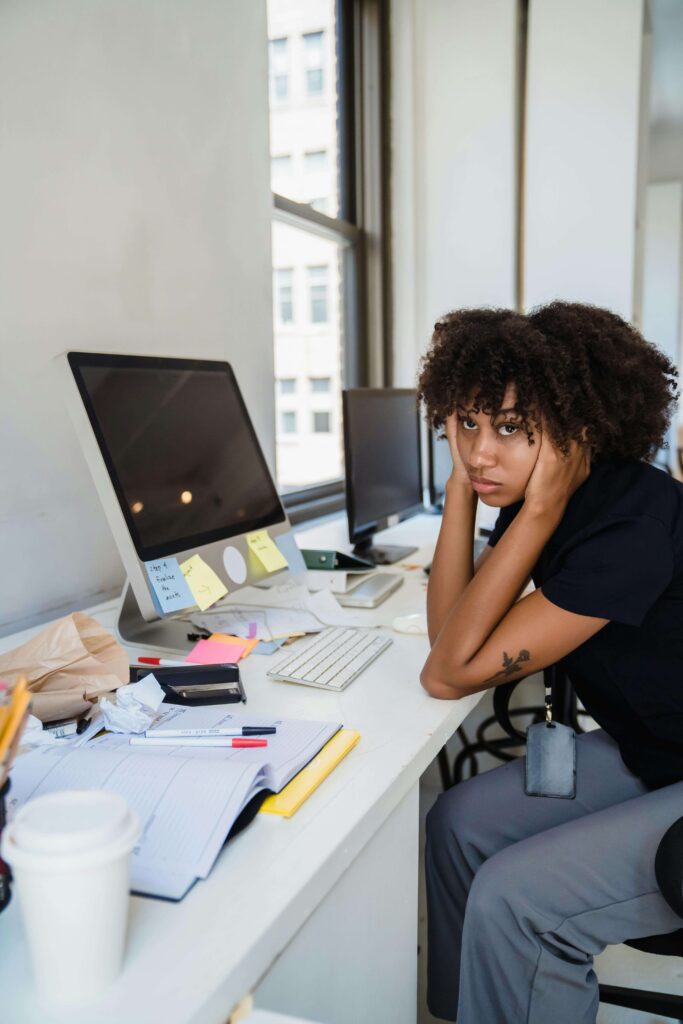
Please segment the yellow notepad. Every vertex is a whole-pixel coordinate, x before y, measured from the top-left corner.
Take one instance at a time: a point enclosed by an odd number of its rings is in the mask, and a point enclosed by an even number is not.
[[[333,736],[313,760],[300,771],[279,793],[270,795],[260,807],[260,813],[267,813],[287,817],[291,817],[308,797],[331,772],[360,738],[360,732],[343,728]]]

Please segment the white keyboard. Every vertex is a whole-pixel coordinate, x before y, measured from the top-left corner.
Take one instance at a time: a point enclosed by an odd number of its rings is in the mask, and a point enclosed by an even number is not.
[[[287,681],[319,687],[335,691],[343,690],[356,676],[392,643],[392,638],[379,635],[373,631],[348,628],[328,628],[317,635],[314,640],[269,671],[268,676]]]

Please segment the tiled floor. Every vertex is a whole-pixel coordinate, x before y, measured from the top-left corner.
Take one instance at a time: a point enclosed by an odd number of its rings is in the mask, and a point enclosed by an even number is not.
[[[609,947],[595,961],[596,972],[601,981],[613,984],[683,994],[683,960],[644,954],[624,946]],[[425,1001],[426,979],[426,907],[422,866],[423,862],[424,830],[422,826],[421,837],[419,908],[419,977],[418,1024],[436,1024],[437,1020],[427,1010]],[[596,1024],[670,1024],[670,1019],[601,1004]],[[437,765],[435,761],[424,774],[421,781],[420,804],[422,825],[429,809],[441,790],[441,783]],[[543,704],[543,690],[539,677],[532,677],[519,687],[512,706]],[[468,736],[473,736],[480,721],[493,713],[491,692],[487,692],[483,697],[477,707],[464,724]],[[487,770],[501,763],[492,758],[479,756],[480,771]],[[461,746],[457,737],[449,743],[449,754],[451,761]],[[491,735],[502,735],[501,731],[492,730]]]

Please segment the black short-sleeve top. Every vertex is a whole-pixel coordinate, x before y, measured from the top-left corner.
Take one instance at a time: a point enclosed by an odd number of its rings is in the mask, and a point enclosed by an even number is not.
[[[652,790],[683,779],[683,485],[661,470],[643,462],[604,462],[594,465],[589,476],[570,499],[559,527],[550,539],[531,575],[535,584],[550,602],[570,612],[609,619],[608,625],[561,661],[585,709],[618,744],[624,764]],[[522,501],[502,509],[488,543],[494,546],[518,513]]]

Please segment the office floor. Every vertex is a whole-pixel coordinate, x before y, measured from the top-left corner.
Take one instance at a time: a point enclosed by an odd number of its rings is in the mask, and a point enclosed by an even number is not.
[[[683,960],[644,954],[625,946],[613,946],[607,948],[595,961],[596,972],[601,981],[613,984],[683,994]],[[419,906],[419,931],[418,1024],[436,1024],[437,1020],[427,1010],[425,1001],[426,981],[426,908],[423,871],[424,827],[420,831],[421,844]],[[596,1024],[669,1024],[671,1019],[601,1004]],[[441,781],[435,761],[422,776],[420,791],[420,809],[422,826],[426,815],[441,790]],[[542,704],[543,692],[540,679],[532,677],[519,687],[512,706]],[[485,695],[463,725],[468,736],[472,737],[481,721],[493,713],[491,693]],[[497,766],[500,762],[490,757],[479,757],[480,772]],[[449,757],[451,761],[461,747],[460,740],[456,737],[449,744]],[[493,730],[490,735],[502,735],[502,731]]]

